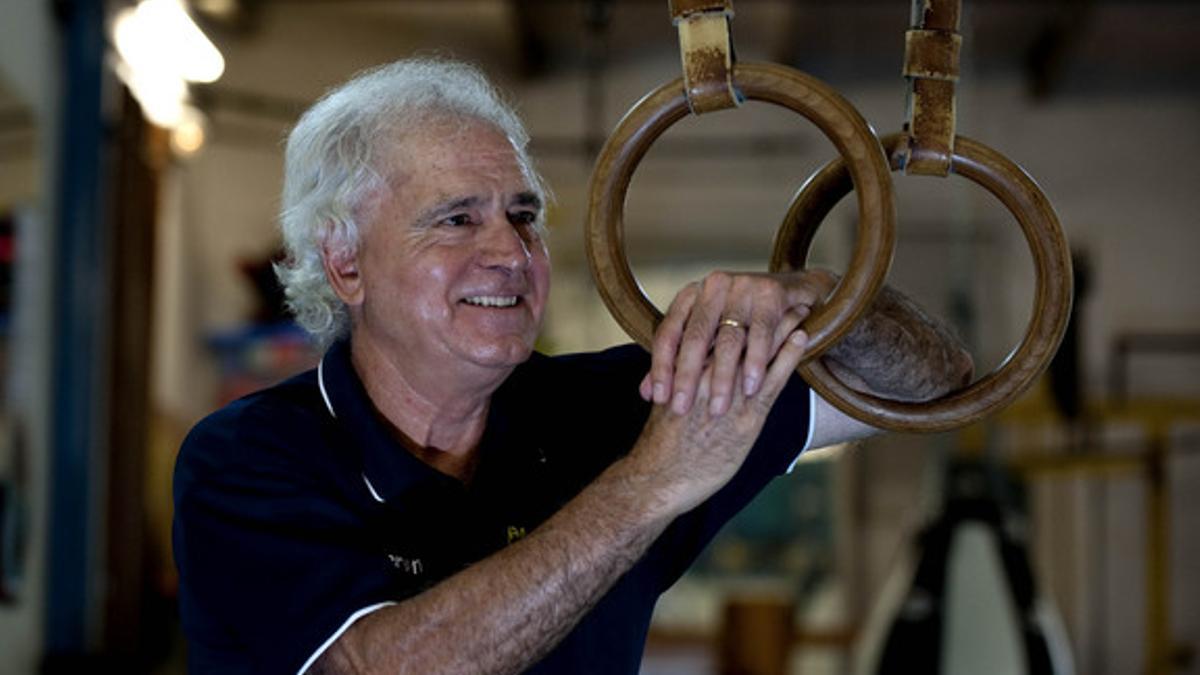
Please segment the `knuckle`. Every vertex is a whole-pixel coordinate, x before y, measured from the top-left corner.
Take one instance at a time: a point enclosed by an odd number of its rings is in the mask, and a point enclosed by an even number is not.
[[[732,281],[732,277],[728,272],[722,271],[714,271],[707,274],[703,281],[704,290],[709,292],[721,290],[727,290],[731,285]]]
[[[714,390],[726,395],[732,393],[734,386],[734,372],[736,364],[731,363],[725,365],[716,373],[718,377],[714,377],[713,386]]]
[[[683,330],[683,338],[686,343],[694,343],[707,337],[703,325],[704,321],[698,320],[690,322]],[[696,317],[699,319],[703,317]]]
[[[668,310],[668,314],[676,314],[684,311],[687,306],[690,305],[696,293],[696,291],[689,286],[681,290],[673,299]]]
[[[671,349],[676,340],[675,336],[678,331],[677,329],[673,329],[664,325],[663,328],[656,332],[653,341],[655,347],[655,351],[666,350]]]
[[[743,363],[746,365],[754,365],[757,361],[761,361],[761,343],[756,340],[746,340],[744,346]]]
[[[785,301],[785,291],[781,285],[771,280],[766,280],[756,287],[756,300],[766,305],[774,308],[781,307]]]
[[[773,331],[775,327],[779,322],[779,315],[763,312],[755,312],[750,321],[749,328],[754,338],[760,338]]]
[[[714,345],[719,348],[729,348],[740,347],[741,343],[740,330],[719,330],[714,340]]]
[[[714,329],[719,317],[719,308],[715,308],[707,306],[698,306],[684,329],[684,335],[693,339],[708,338]]]

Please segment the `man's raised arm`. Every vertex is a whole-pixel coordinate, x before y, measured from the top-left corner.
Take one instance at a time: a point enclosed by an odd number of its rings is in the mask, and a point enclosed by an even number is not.
[[[523,539],[408,600],[374,612],[352,625],[308,671],[312,673],[517,673],[546,655],[570,630],[678,515],[694,508],[733,477],[757,437],[771,407],[800,360],[805,344],[803,334],[798,334],[783,344],[754,396],[735,391],[724,415],[710,416],[707,405],[694,406],[682,416],[663,406],[656,406],[630,454],[612,465],[567,505]],[[706,403],[711,394],[706,384],[696,389],[696,401]]]

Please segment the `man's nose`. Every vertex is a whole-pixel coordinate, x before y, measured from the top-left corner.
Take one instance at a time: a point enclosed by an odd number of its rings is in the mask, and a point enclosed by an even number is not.
[[[482,252],[485,265],[517,270],[527,268],[531,260],[531,251],[520,230],[508,220],[507,214],[501,214],[490,219],[485,228]]]

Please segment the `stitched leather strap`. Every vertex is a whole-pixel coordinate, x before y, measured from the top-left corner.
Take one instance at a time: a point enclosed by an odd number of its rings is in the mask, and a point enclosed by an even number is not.
[[[733,11],[732,0],[668,0],[673,20],[677,21],[685,17],[698,12],[721,12],[732,15]]]
[[[961,0],[913,0],[913,27],[907,32],[903,73],[910,83],[908,99],[908,146],[901,154],[906,173],[913,174],[945,176],[950,173],[956,130],[956,84],[959,74],[961,36],[959,31]]]
[[[733,13],[732,0],[669,0],[672,19],[678,31],[686,97],[691,113],[697,114],[739,106],[741,99],[734,86],[732,74],[734,64],[730,23]]]

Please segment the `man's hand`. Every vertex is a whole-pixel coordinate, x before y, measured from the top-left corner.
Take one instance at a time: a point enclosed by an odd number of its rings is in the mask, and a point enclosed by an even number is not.
[[[710,414],[719,416],[728,411],[735,394],[754,397],[762,384],[767,365],[787,338],[836,285],[836,277],[823,269],[775,274],[713,272],[702,281],[688,285],[675,298],[656,332],[652,352],[652,365],[640,388],[642,397],[662,406],[668,403],[677,416],[687,413],[695,400],[711,352],[711,382],[706,397]]]
[[[972,357],[948,326],[924,312],[917,304],[894,289],[884,286],[868,310],[841,339],[823,355],[822,361],[838,379],[855,390],[891,400],[918,402],[933,400],[969,385],[973,378],[974,366]]]
[[[807,336],[801,331],[795,331],[785,338],[766,369],[756,392],[748,396],[740,386],[733,387],[722,412],[713,413],[709,406],[717,373],[717,363],[711,361],[702,372],[695,396],[695,404],[682,414],[665,405],[655,405],[642,433],[628,458],[637,464],[637,474],[647,478],[661,490],[674,516],[692,509],[722,486],[736,473],[759,434],[772,406],[800,362],[807,344]]]
[[[661,405],[655,406],[635,446],[549,519],[520,540],[414,596],[359,619],[337,638],[310,669],[310,673],[519,673],[548,653],[638,560],[676,517],[694,508],[733,477],[756,440],[771,407],[798,364],[806,346],[806,336],[798,331],[785,341],[764,375],[758,391],[750,397],[735,389],[726,415],[710,416],[707,404],[714,367],[703,370],[695,404],[682,416]]]

